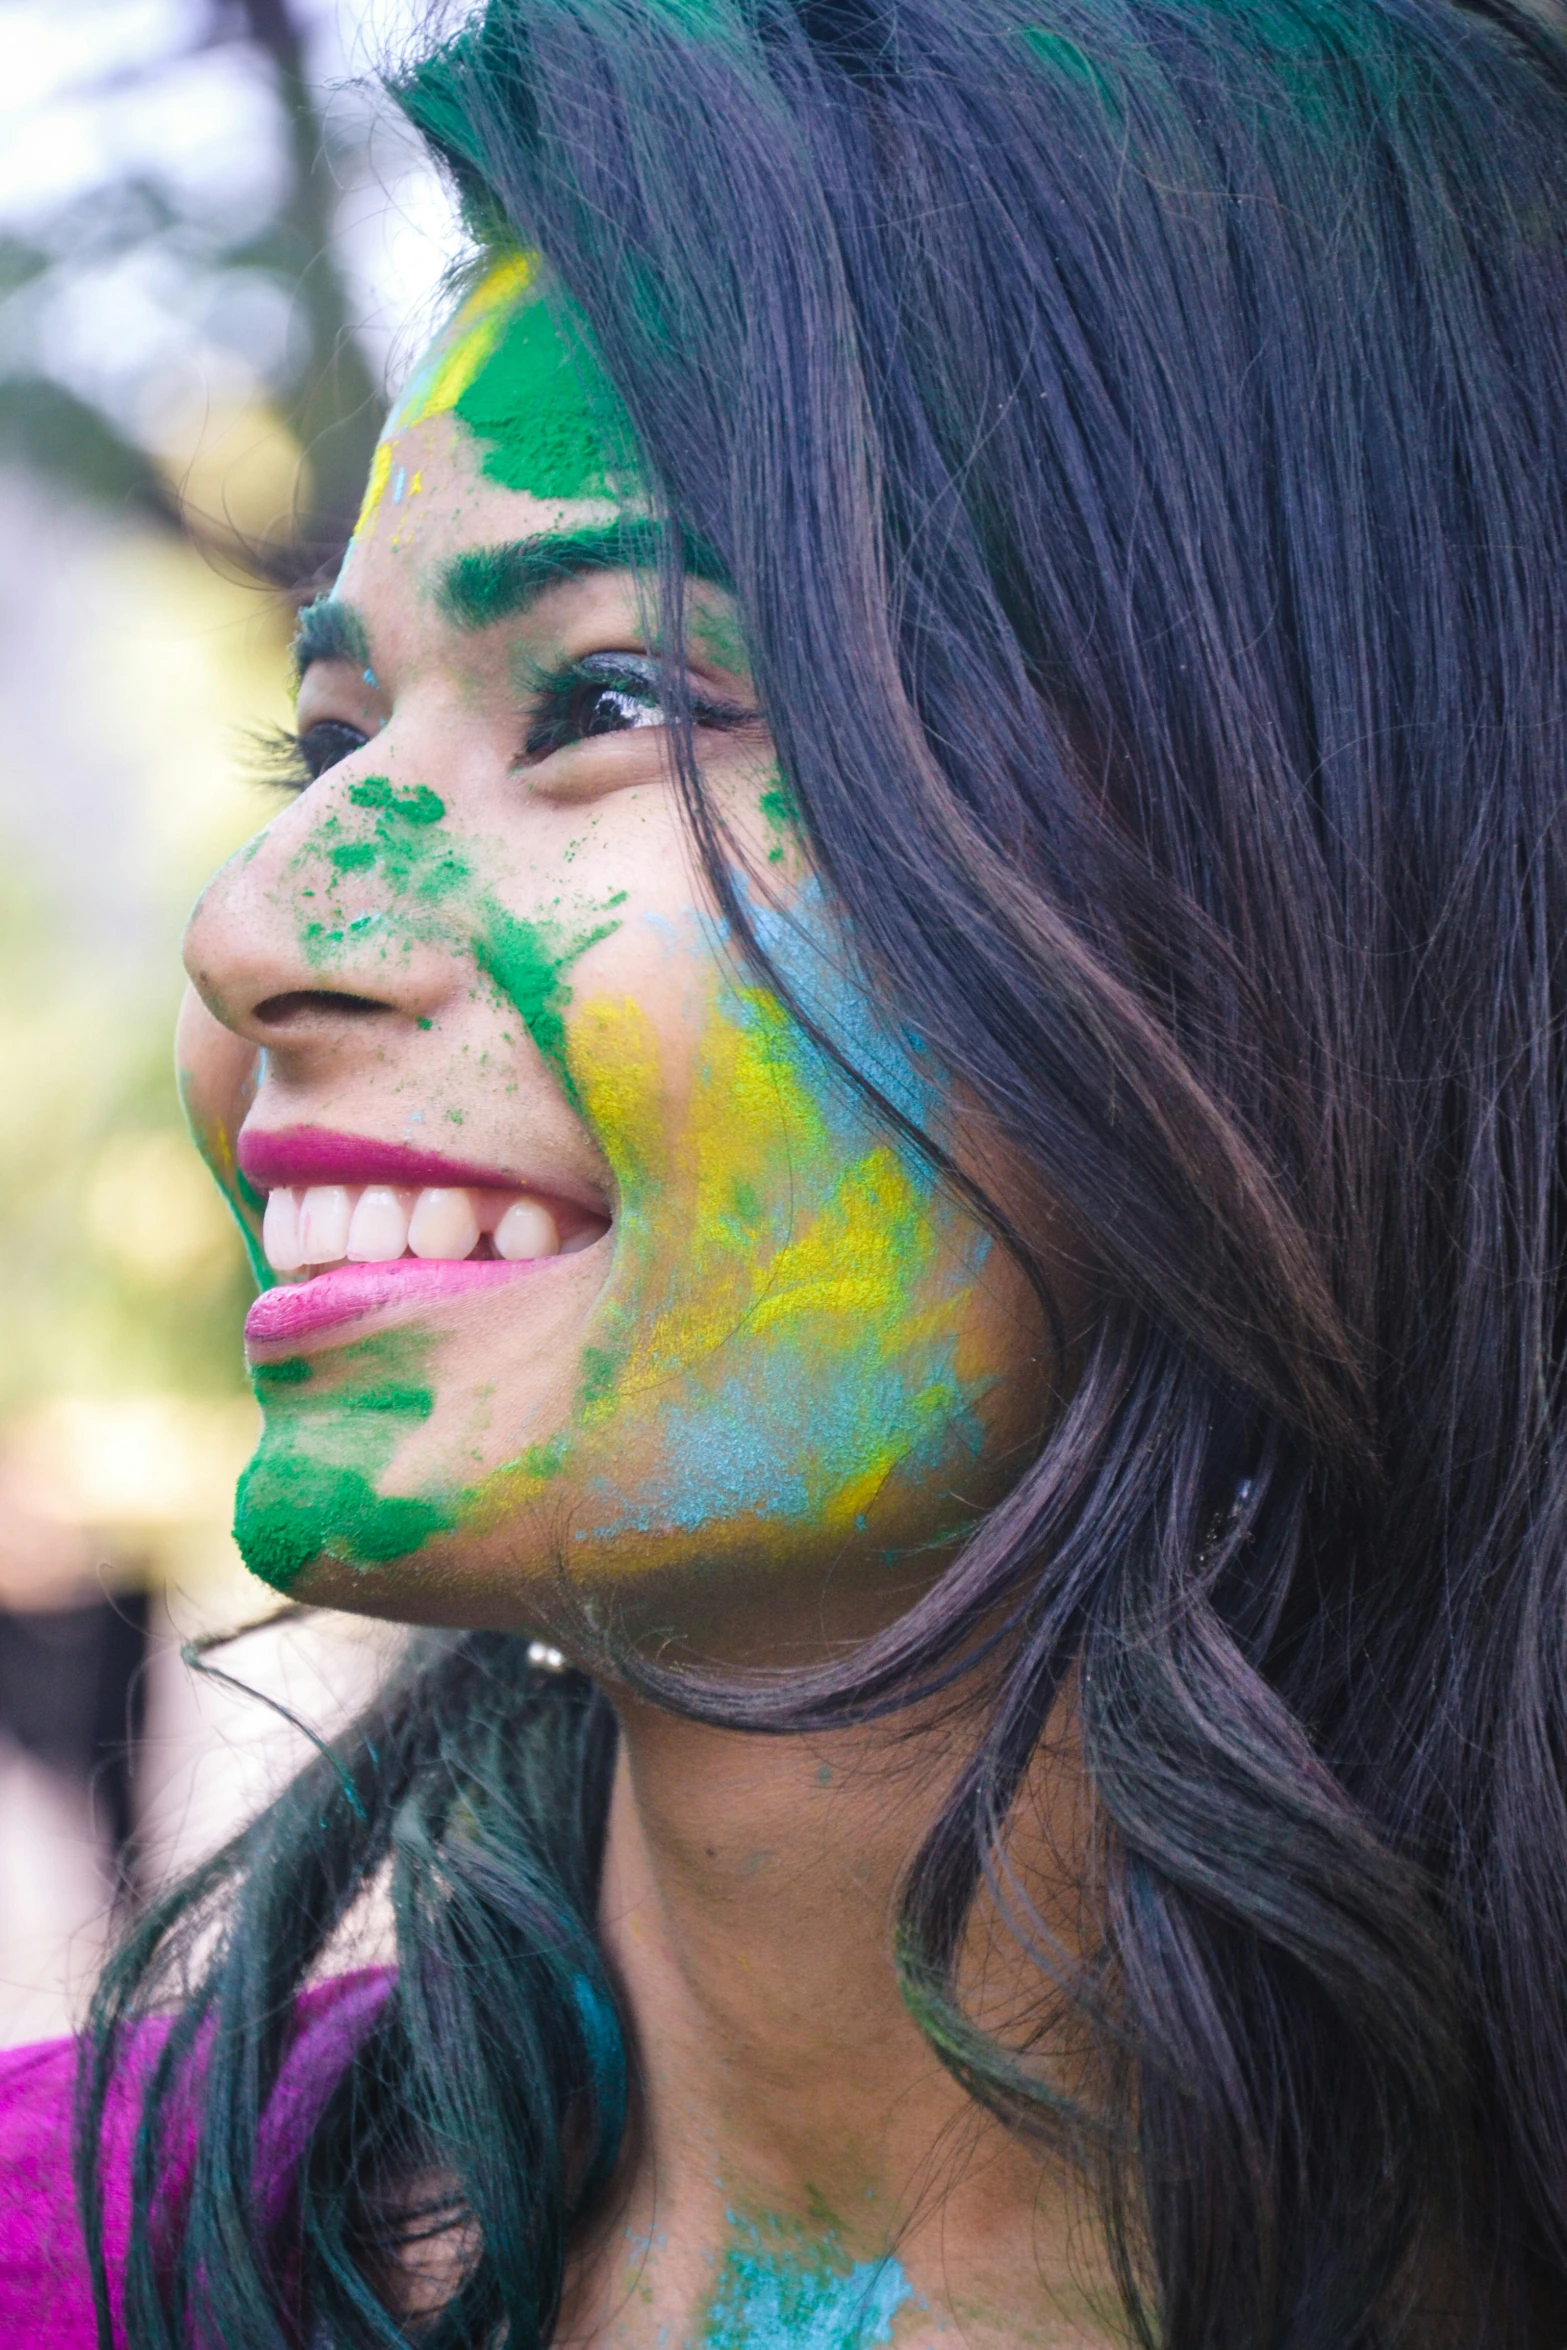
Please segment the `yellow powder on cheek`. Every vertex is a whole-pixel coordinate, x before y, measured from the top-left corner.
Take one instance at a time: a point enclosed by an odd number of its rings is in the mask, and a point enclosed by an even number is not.
[[[570,1021],[570,1064],[583,1107],[616,1172],[622,1198],[614,1269],[587,1349],[574,1424],[548,1465],[577,1486],[572,1507],[604,1512],[587,1533],[600,1540],[742,1527],[849,1529],[910,1456],[974,1455],[982,1438],[974,1406],[992,1378],[958,1371],[982,1238],[961,1235],[927,1171],[843,1098],[839,1081],[776,999],[759,989],[726,989],[705,1019],[690,1096],[682,1104],[665,1085],[656,1033],[636,1003],[593,1000]],[[515,1500],[524,1496],[515,1468],[500,1480]]]

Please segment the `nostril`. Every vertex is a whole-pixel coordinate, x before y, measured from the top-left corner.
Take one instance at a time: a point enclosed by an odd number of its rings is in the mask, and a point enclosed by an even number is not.
[[[386,1013],[392,1008],[378,1000],[351,993],[327,990],[299,990],[279,993],[254,1005],[252,1017],[257,1023],[269,1027],[284,1028],[322,1019],[361,1019]]]

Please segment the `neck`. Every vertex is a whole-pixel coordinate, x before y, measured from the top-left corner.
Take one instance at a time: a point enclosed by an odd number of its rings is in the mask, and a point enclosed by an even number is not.
[[[922,2344],[959,2324],[967,2344],[1100,2344],[1066,2240],[1082,2198],[980,2109],[946,2072],[902,2005],[891,1945],[899,1884],[960,1758],[948,1730],[776,1738],[717,1731],[628,1700],[608,1835],[602,1913],[605,1939],[634,2021],[642,2062],[642,2122],[615,2238],[586,2254],[560,2339],[792,2350],[852,2350],[860,2343]],[[1022,1988],[1016,1946],[998,1933],[979,1957],[989,2004],[1003,1975]]]

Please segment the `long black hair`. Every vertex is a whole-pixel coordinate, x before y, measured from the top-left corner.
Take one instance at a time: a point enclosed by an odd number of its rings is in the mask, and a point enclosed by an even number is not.
[[[966,1770],[908,1877],[898,1956],[917,2017],[976,2098],[1093,2169],[1135,2338],[1168,2350],[1360,2350],[1439,2338],[1544,2350],[1567,2326],[1567,1489],[1563,1418],[1567,937],[1567,49],[1499,0],[496,0],[405,79],[402,100],[456,177],[479,235],[539,247],[589,322],[657,502],[728,576],[814,862],[877,985],[965,1083],[1036,1177],[1098,1300],[1081,1376],[1034,1464],[925,1598],[852,1657],[759,1688],[624,1662],[655,1695],[735,1726],[774,1731],[861,1720],[938,1686],[990,1625],[992,1687]],[[591,1924],[612,1726],[602,1697],[488,1634],[444,1643],[196,1882],[145,1921],[104,1981],[85,2144],[129,2029],[182,1950],[197,1977],[147,2109],[126,2325],[138,2350],[204,2325],[231,2350],[404,2340],[376,2282],[377,2215],[400,2180],[438,2176],[471,2246],[463,2286],[422,2342],[547,2341],[567,2236],[602,2196],[622,2130],[624,2046]],[[978,2031],[955,1996],[956,1955],[978,1889],[1003,1882],[1006,1820],[1048,1716],[1071,1704],[1094,1802],[1099,1947],[1072,1970],[1038,1934],[1041,1987],[1077,2005],[1103,2049],[1093,2112],[1068,2112],[1027,2055]],[[293,1998],[357,1897],[389,1868],[401,1971],[323,2108],[286,2208],[257,2196],[254,2149],[286,2058]],[[198,2061],[205,2116],[177,2190],[158,2187],[158,2136]],[[683,781],[713,887],[745,928],[689,757]]]

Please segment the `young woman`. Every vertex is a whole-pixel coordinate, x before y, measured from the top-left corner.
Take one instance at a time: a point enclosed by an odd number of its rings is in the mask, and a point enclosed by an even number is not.
[[[295,800],[214,882],[192,920],[182,1062],[193,1121],[259,1252],[248,1342],[265,1421],[236,1520],[253,1571],[297,1598],[425,1625],[395,1686],[234,1844],[141,1923],[105,1977],[82,2070],[76,2219],[64,2170],[71,2050],[10,2059],[7,2337],[166,2344],[857,2346],[1159,2343],[1163,2350],[1548,2350],[1567,2333],[1567,1029],[1567,51],[1494,0],[495,0],[401,92],[463,191],[478,253],[458,312],[393,413],[341,578],[302,619]]]

